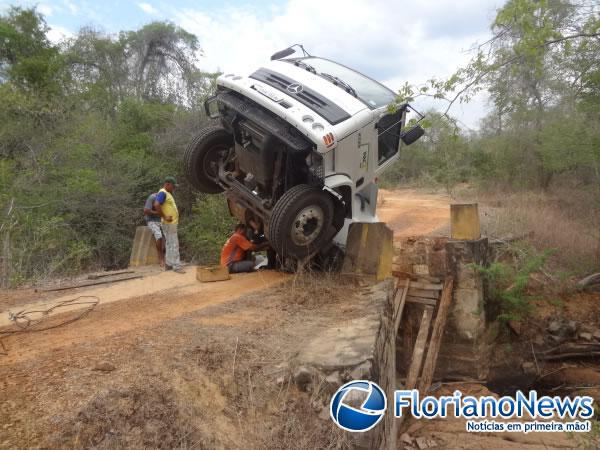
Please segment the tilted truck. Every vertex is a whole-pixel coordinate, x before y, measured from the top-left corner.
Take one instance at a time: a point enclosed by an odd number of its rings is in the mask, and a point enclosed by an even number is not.
[[[250,224],[269,241],[272,248],[282,257],[300,260],[330,249],[333,245],[344,249],[349,224],[353,222],[377,222],[377,178],[397,159],[402,145],[410,145],[425,133],[418,124],[405,130],[406,117],[411,107],[406,103],[390,109],[396,98],[395,93],[375,80],[334,61],[310,55],[299,44],[278,52],[262,67],[247,75],[228,73],[218,77],[216,94],[205,102],[206,113],[219,122],[202,129],[189,145],[184,161],[187,178],[194,188],[205,193],[225,193],[231,214],[243,223]],[[294,46],[302,50],[302,56],[295,56]]]

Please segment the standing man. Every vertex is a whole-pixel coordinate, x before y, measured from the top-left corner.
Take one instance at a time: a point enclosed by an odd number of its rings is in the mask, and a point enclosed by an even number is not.
[[[154,207],[158,212],[162,219],[162,229],[165,237],[166,255],[166,270],[172,268],[174,272],[183,274],[185,272],[182,267],[180,259],[177,229],[179,216],[176,204],[172,194],[175,191],[176,181],[174,177],[168,175],[165,179],[163,188],[158,192],[154,203]]]
[[[144,216],[147,226],[151,231],[154,237],[160,266],[165,269],[165,255],[164,257],[165,247],[161,224],[161,217],[159,212],[153,208],[156,200],[157,193],[153,193],[148,196],[144,206]]]

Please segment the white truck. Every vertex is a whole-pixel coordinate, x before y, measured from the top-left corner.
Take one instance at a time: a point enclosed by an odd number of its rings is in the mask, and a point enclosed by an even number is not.
[[[300,260],[330,248],[332,243],[344,249],[349,224],[353,222],[377,222],[377,178],[398,156],[402,143],[409,145],[421,137],[425,131],[417,124],[406,131],[405,124],[410,105],[399,105],[390,112],[396,96],[393,91],[374,80],[345,66],[327,59],[309,55],[301,45],[295,45],[273,55],[267,64],[247,75],[228,73],[217,78],[217,93],[205,102],[207,115],[220,121],[203,129],[190,144],[185,155],[185,168],[188,180],[194,188],[205,193],[225,193],[231,214],[244,223],[251,224],[264,235],[279,256]],[[296,46],[302,50],[302,56],[294,56]]]

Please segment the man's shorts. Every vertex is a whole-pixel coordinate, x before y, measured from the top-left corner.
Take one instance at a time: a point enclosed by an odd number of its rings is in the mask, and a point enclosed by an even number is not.
[[[155,239],[156,240],[163,238],[162,228],[161,227],[161,223],[157,221],[150,221],[146,223],[148,227],[152,232]]]

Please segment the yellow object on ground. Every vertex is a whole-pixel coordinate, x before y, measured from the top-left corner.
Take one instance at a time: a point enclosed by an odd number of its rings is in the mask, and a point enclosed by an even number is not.
[[[131,253],[129,266],[132,267],[157,264],[159,263],[158,254],[155,243],[155,239],[150,229],[146,226],[137,226]]]
[[[451,204],[451,238],[459,240],[476,240],[481,237],[480,222],[477,203],[471,204]]]
[[[203,282],[209,282],[229,280],[231,277],[227,268],[228,267],[218,266],[208,266],[198,267],[196,273],[196,277],[198,281]]]
[[[346,274],[354,274],[372,275],[378,280],[382,280],[393,275],[392,274],[393,242],[393,232],[387,227],[385,223],[379,222],[377,223],[352,223],[349,228],[345,255],[342,272]]]

